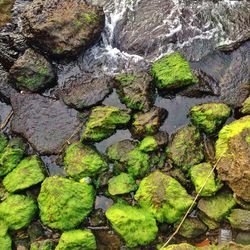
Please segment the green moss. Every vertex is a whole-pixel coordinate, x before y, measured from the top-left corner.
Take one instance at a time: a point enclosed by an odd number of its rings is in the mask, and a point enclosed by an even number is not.
[[[17,230],[22,228],[26,226],[31,222],[35,215],[37,211],[37,207],[35,202],[32,198],[22,195],[10,195],[1,203],[0,204],[0,220],[2,220],[5,222],[9,229],[13,230]]]
[[[100,106],[93,108],[88,121],[86,125],[86,128],[82,136],[82,140],[93,141],[100,141],[112,135],[115,131],[117,127],[126,125],[130,120],[130,116],[128,112],[128,111],[120,109],[116,107],[106,106]]]
[[[162,250],[196,250],[197,248],[187,243],[183,243],[179,244],[173,244],[166,247],[162,248]]]
[[[213,134],[217,132],[218,130],[228,118],[231,114],[231,110],[227,105],[220,103],[209,103],[205,104],[202,104],[192,107],[189,113],[192,123],[207,134]]]
[[[212,173],[208,179],[207,178],[211,172],[212,171],[212,167],[210,163],[202,163],[191,167],[189,171],[192,183],[194,184],[196,192],[197,193],[200,191],[206,181],[206,184],[202,190],[200,194],[200,196],[210,196],[217,192],[223,185],[215,176],[215,174],[213,171]]]
[[[73,231],[64,232],[61,236],[59,243],[56,248],[56,250],[93,250],[97,249],[96,244],[95,237],[91,231],[89,230],[71,230]]]
[[[89,177],[96,176],[101,173],[107,170],[108,169],[108,165],[106,161],[104,159],[101,154],[100,154],[95,150],[90,147],[84,145],[80,143],[74,143],[69,146],[66,150],[64,160],[65,170],[68,176],[75,178],[73,179],[79,180],[85,177]]]
[[[144,138],[141,142],[139,146],[139,149],[144,152],[151,152],[157,150],[158,146],[156,139],[152,136],[148,136]]]
[[[75,227],[80,224],[87,215],[91,212],[94,201],[94,190],[92,186],[85,183],[79,183],[59,176],[47,177],[42,184],[40,193],[38,197],[38,203],[40,211],[40,217],[43,223],[44,224],[54,229],[66,230],[71,229]]]
[[[246,136],[245,138],[246,142],[250,144],[250,136]]]
[[[13,249],[11,248],[12,242],[10,236],[8,234],[8,227],[4,221],[0,220],[0,245],[1,249],[5,250],[9,250]]]
[[[128,247],[135,247],[139,245],[146,245],[155,239],[158,231],[157,225],[155,220],[151,214],[146,211],[142,209],[123,204],[118,204],[118,203],[110,207],[106,212],[106,216],[111,223],[113,228],[125,241]]]
[[[54,245],[52,241],[50,240],[43,240],[39,241],[36,241],[32,243],[31,242],[30,250],[52,250],[54,249]]]
[[[230,223],[232,227],[232,228],[244,231],[249,231],[250,229],[250,211],[241,209],[233,209],[229,216],[227,218]]]
[[[173,223],[179,220],[185,213],[192,203],[192,198],[187,192],[181,185],[178,181],[171,177],[158,171],[155,171],[141,181],[139,188],[136,193],[135,198],[138,202],[142,208],[146,209],[153,214],[158,221],[162,223],[165,222],[169,223]]]
[[[3,183],[5,187],[9,192],[13,192],[25,189],[37,184],[43,181],[45,177],[44,170],[44,165],[42,161],[40,160],[38,156],[34,155],[35,156],[28,157],[22,160],[15,169],[11,172],[4,178]]]
[[[246,115],[250,115],[250,96],[244,101],[243,106],[240,111],[241,111],[242,114]]]
[[[176,52],[166,56],[158,60],[154,63],[153,64],[151,69],[151,73],[154,78],[157,87],[161,89],[166,88],[178,88],[194,84],[198,82],[197,78],[194,76],[192,72],[188,62],[185,59],[180,53]]]
[[[2,133],[0,133],[0,154],[3,152],[6,147],[8,143],[8,140],[7,136]]]

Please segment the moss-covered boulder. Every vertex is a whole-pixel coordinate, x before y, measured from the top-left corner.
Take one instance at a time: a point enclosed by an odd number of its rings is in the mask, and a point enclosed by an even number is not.
[[[23,195],[10,195],[1,203],[0,204],[0,220],[4,221],[8,228],[12,230],[17,230],[22,228],[26,226],[31,222],[35,215],[37,211],[37,207],[35,201],[31,198],[27,196]]]
[[[231,113],[231,109],[226,105],[222,103],[205,103],[207,104],[202,104],[192,107],[189,113],[192,123],[207,134],[210,135],[216,133],[221,127],[224,123],[229,117]]]
[[[56,248],[56,250],[93,250],[97,249],[95,237],[91,231],[89,230],[71,230],[73,231],[68,231],[63,233],[60,238],[59,243]]]
[[[153,94],[154,96],[152,85],[152,78],[146,73],[141,72],[137,72],[135,73],[129,73],[117,75],[115,78],[115,80],[117,84],[117,92],[121,100],[128,108],[138,110],[143,110],[145,111],[150,109],[152,105],[153,101]]]
[[[196,250],[196,247],[191,245],[187,243],[181,243],[179,244],[173,244],[166,247],[162,248],[162,250]]]
[[[192,198],[187,192],[181,185],[180,183],[173,178],[159,171],[155,171],[141,181],[139,188],[136,193],[135,198],[137,200],[141,207],[147,210],[152,213],[159,222],[173,223],[179,220],[185,213],[192,203]]]
[[[250,211],[241,209],[233,209],[228,218],[228,219],[230,223],[233,228],[245,231],[250,231]]]
[[[6,135],[2,133],[0,133],[0,154],[3,152],[8,143],[8,139]]]
[[[41,240],[33,242],[32,242],[30,246],[30,250],[53,250],[54,248],[54,243],[50,240]]]
[[[146,245],[155,239],[158,231],[157,225],[155,220],[153,216],[148,212],[142,209],[123,204],[118,204],[118,203],[110,207],[106,212],[106,216],[111,223],[113,228],[125,241],[128,247],[135,247],[139,245]]]
[[[219,222],[223,221],[233,208],[236,204],[236,202],[233,197],[233,194],[227,191],[222,190],[222,191],[211,197],[206,197],[199,200],[198,205],[198,209],[205,213],[208,217],[213,219],[214,220]]]
[[[209,163],[201,163],[190,168],[189,173],[192,182],[195,187],[196,194],[197,193],[203,188],[199,196],[211,196],[219,190],[223,185],[219,179],[217,179],[214,172],[211,173],[213,166]],[[205,181],[206,183],[207,184],[203,187]],[[207,179],[208,175],[210,177]]]
[[[40,217],[43,223],[44,224],[54,229],[66,230],[71,229],[75,227],[80,224],[83,220],[91,211],[93,206],[94,200],[94,190],[92,186],[85,183],[79,183],[59,176],[47,177],[42,184],[40,192],[38,198],[38,203],[40,211]]]
[[[7,174],[15,168],[24,156],[26,150],[26,146],[23,141],[19,138],[13,138],[15,139],[10,140],[7,146],[0,154],[0,176],[3,176]]]
[[[134,179],[128,174],[124,173],[121,173],[120,175],[112,177],[108,182],[108,190],[111,195],[116,195],[125,194],[136,190],[137,188],[137,186]]]
[[[216,221],[209,217],[203,212],[199,210],[197,214],[199,219],[205,224],[206,224],[209,229],[212,230],[216,229],[220,227],[220,222]]]
[[[94,141],[97,142],[109,137],[110,136],[114,133],[115,133],[116,129],[127,124],[130,120],[130,116],[128,111],[127,110],[123,110],[119,108],[110,106],[99,106],[94,108],[93,108],[86,125],[86,129],[84,131],[82,136],[82,140],[90,141]]]
[[[38,156],[34,155],[35,156],[28,157],[22,160],[15,169],[6,176],[3,181],[3,184],[5,187],[9,192],[13,192],[25,189],[37,184],[41,182],[45,179],[45,172],[44,165],[40,158]]]
[[[5,223],[4,221],[0,220],[0,245],[1,249],[6,250],[10,250],[12,249],[11,245],[12,247],[12,241],[8,233],[8,227]]]
[[[67,175],[77,180],[80,180],[81,178],[88,177],[94,177],[108,169],[108,165],[103,156],[94,149],[79,142],[78,143],[74,143],[69,146],[66,150],[64,158],[64,164]]]
[[[197,78],[194,76],[192,72],[188,62],[186,60],[180,53],[176,52],[169,55],[165,56],[153,63],[151,70],[151,74],[153,75],[156,86],[161,89],[175,89],[187,86],[194,84],[198,82]]]
[[[188,169],[192,166],[201,162],[204,158],[203,148],[202,137],[200,133],[197,128],[191,125],[188,125],[180,129],[172,136],[170,144],[166,151],[168,157],[172,160],[175,165],[184,169]]]
[[[245,115],[250,115],[250,95],[244,102],[241,109],[240,110],[241,113]]]

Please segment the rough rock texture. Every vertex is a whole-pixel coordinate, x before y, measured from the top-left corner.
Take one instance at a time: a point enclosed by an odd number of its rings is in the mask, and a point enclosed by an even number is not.
[[[11,10],[15,1],[13,0],[1,0],[0,3],[0,27],[3,26],[10,20],[11,16]]]
[[[192,203],[192,198],[187,192],[181,185],[180,183],[173,178],[159,171],[155,171],[141,181],[139,188],[136,193],[135,198],[137,200],[141,207],[147,210],[152,213],[159,222],[173,223],[179,220],[182,216],[187,210]]]
[[[249,168],[250,160],[250,116],[245,116],[240,119],[233,122],[223,127],[218,136],[218,140],[216,142],[216,157],[220,160],[217,166],[217,169],[220,179],[227,182],[230,187],[237,195],[239,197],[248,202],[250,202],[250,172]]]
[[[35,150],[42,154],[56,154],[60,152],[65,143],[80,126],[80,122],[77,111],[69,108],[59,101],[54,100],[50,98],[41,96],[37,94],[18,94],[11,98],[11,102],[14,113],[14,116],[11,124],[11,128],[13,132],[20,134],[33,146]]]
[[[6,188],[8,192],[13,192],[22,190],[28,188],[41,182],[45,179],[45,171],[43,162],[42,162],[38,156],[34,155],[35,156],[28,157],[22,160],[13,171],[8,174],[3,180],[3,184],[5,188]]]
[[[50,240],[39,240],[41,241],[36,241],[32,243],[31,242],[30,249],[31,250],[52,250],[54,249],[54,245],[52,241]]]
[[[230,223],[233,228],[245,231],[250,231],[250,211],[241,209],[233,209],[228,218],[228,219]]]
[[[163,248],[162,250],[194,250],[197,248],[187,243],[181,243],[179,244],[173,244]]]
[[[142,138],[147,135],[151,135],[156,134],[167,116],[167,110],[157,107],[153,107],[147,112],[139,112],[135,114],[133,118],[134,120],[132,124],[131,131],[133,137],[138,138]]]
[[[250,245],[250,232],[239,232],[236,237],[235,240],[236,243],[244,245]]]
[[[108,169],[108,165],[102,155],[96,150],[79,142],[77,143],[71,144],[66,150],[65,152],[64,161],[65,170],[68,176],[69,176],[77,180],[79,180],[85,177],[89,177],[96,176],[101,173],[107,170]]]
[[[56,250],[71,250],[69,249],[75,250],[80,249],[85,250],[93,250],[97,249],[96,246],[96,244],[95,237],[91,231],[87,230],[71,230],[73,231],[68,231],[63,233],[56,248]]]
[[[220,223],[207,216],[205,213],[199,210],[197,214],[199,219],[205,224],[206,224],[209,229],[212,230],[216,229],[220,227]]]
[[[175,165],[184,169],[187,169],[196,164],[200,163],[203,159],[204,158],[203,149],[202,137],[198,130],[198,129],[191,125],[188,125],[178,130],[172,137],[170,144],[167,149],[167,156],[172,160]]]
[[[75,227],[80,224],[87,215],[91,212],[94,201],[94,191],[92,186],[85,183],[79,183],[72,180],[67,179],[63,177],[55,176],[46,178],[42,184],[40,193],[38,197],[38,203],[40,211],[40,217],[44,225],[46,225],[54,229],[67,230],[71,229]]]
[[[150,109],[152,106],[154,92],[153,94],[152,79],[147,73],[141,72],[137,72],[135,73],[129,73],[118,75],[115,78],[115,79],[117,83],[117,91],[120,98],[123,103],[129,108],[137,110],[142,110],[146,111]]]
[[[241,113],[245,115],[250,115],[250,95],[244,102],[242,105],[242,108],[240,110]]]
[[[106,211],[106,215],[108,219],[111,223],[113,228],[125,241],[128,247],[135,247],[139,245],[145,245],[149,243],[155,239],[158,229],[154,217],[148,212],[142,209],[123,204],[119,204],[117,203],[111,207]]]
[[[100,106],[93,108],[88,121],[85,129],[82,136],[82,140],[91,141],[100,141],[112,135],[116,130],[119,126],[123,126],[127,124],[130,120],[130,116],[128,111],[127,110],[123,110],[116,107],[110,106]]]
[[[207,104],[202,104],[192,107],[189,113],[192,123],[207,134],[213,134],[217,132],[229,117],[231,113],[231,109],[226,105],[222,103],[205,103]]]
[[[22,228],[26,226],[31,222],[35,215],[37,211],[37,207],[35,202],[32,198],[22,195],[10,195],[1,203],[0,204],[0,220],[3,220],[10,230],[17,230]]]
[[[36,92],[48,86],[55,78],[55,74],[54,74],[52,66],[46,58],[40,54],[31,49],[27,49],[22,56],[18,58],[18,59],[10,69],[10,78],[11,82],[16,85],[18,89],[22,89],[31,91]]]
[[[54,0],[50,1],[36,0],[29,5],[23,15],[23,33],[29,40],[44,51],[57,56],[71,55],[75,55],[82,49],[87,49],[94,41],[98,39],[103,28],[104,24],[104,16],[103,12],[100,8],[88,5],[85,1],[65,0]]]

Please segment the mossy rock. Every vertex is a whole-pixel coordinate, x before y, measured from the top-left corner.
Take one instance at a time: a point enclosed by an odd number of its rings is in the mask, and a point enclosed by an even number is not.
[[[3,152],[6,147],[8,143],[8,139],[6,135],[2,133],[0,133],[0,154]]]
[[[77,180],[79,180],[85,177],[94,177],[101,173],[106,171],[108,169],[108,165],[103,156],[96,150],[79,142],[78,143],[74,143],[72,144],[66,149],[64,159],[64,164],[67,175]]]
[[[44,225],[46,225],[54,229],[67,230],[72,229],[80,224],[84,219],[91,211],[93,206],[95,196],[93,187],[85,183],[79,183],[59,176],[47,177],[42,184],[40,193],[38,197],[38,203],[40,211],[40,217]]]
[[[148,176],[143,179],[140,184],[135,196],[135,200],[137,200],[141,207],[147,210],[153,214],[158,221],[162,223],[165,222],[169,223],[173,223],[179,220],[185,213],[191,205],[193,201],[192,197],[188,194],[186,190],[182,187],[180,183],[173,178],[159,171],[155,171]]]
[[[198,79],[194,76],[192,72],[189,64],[185,58],[178,52],[176,52],[169,55],[165,56],[153,63],[151,70],[151,73],[154,79],[156,86],[161,89],[175,89],[191,85],[197,83],[198,83]]]
[[[89,230],[71,230],[73,231],[68,231],[63,233],[55,250],[93,250],[97,249],[95,237],[91,231]]]
[[[195,190],[197,194],[201,189],[203,187],[202,192],[201,190],[200,196],[211,196],[215,193],[223,186],[222,182],[218,179],[216,177],[214,171],[210,174],[213,168],[211,164],[209,163],[201,163],[190,168],[189,173],[192,182],[195,187]],[[206,181],[206,183],[204,187],[203,186]],[[207,179],[208,175],[210,177]]]
[[[0,245],[1,249],[6,250],[10,250],[12,249],[11,245],[12,247],[12,242],[11,238],[8,233],[8,227],[4,221],[0,220]]]
[[[123,110],[119,108],[110,106],[99,106],[94,108],[93,108],[88,120],[87,124],[82,136],[82,140],[85,141],[92,141],[97,142],[107,138],[110,136],[114,133],[115,133],[116,129],[122,126],[125,126],[130,120],[130,115],[128,111],[127,110]]]
[[[135,247],[141,245],[146,245],[153,241],[156,237],[158,230],[156,222],[153,216],[148,212],[140,208],[133,207],[125,204],[121,204],[117,203],[110,207],[106,212],[106,216],[111,223],[113,228],[125,241],[128,247]]]
[[[206,224],[209,229],[212,230],[216,229],[220,227],[220,223],[216,221],[211,218],[210,218],[203,212],[199,210],[197,214],[199,219],[205,224]]]
[[[23,159],[12,172],[11,172],[4,178],[3,183],[8,192],[14,192],[22,190],[28,188],[41,182],[45,179],[45,172],[44,165],[40,158],[38,156],[34,155],[33,156]]]
[[[31,198],[27,196],[23,195],[16,195],[12,194],[14,195],[10,195],[1,203],[0,204],[0,220],[3,220],[6,224],[10,230],[17,230],[27,226],[33,219],[36,214],[37,210],[37,207],[35,201]]]
[[[228,215],[228,219],[232,227],[232,228],[237,229],[244,231],[250,231],[250,211],[241,209],[233,209],[229,216]]]
[[[241,109],[240,110],[241,113],[245,115],[250,115],[250,95],[244,102]]]
[[[197,248],[187,243],[182,243],[178,244],[173,244],[166,247],[162,248],[162,250],[196,250]]]
[[[222,103],[205,103],[207,104],[202,104],[192,107],[189,113],[192,123],[207,134],[209,135],[214,134],[217,132],[229,117],[231,114],[231,109],[226,105]]]
[[[39,240],[41,241],[36,241],[32,243],[31,242],[30,249],[31,250],[53,250],[54,248],[54,243],[50,240]]]

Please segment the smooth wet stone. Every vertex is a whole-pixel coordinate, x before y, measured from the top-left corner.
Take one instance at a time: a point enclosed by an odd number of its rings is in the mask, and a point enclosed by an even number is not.
[[[66,56],[64,55],[74,56],[82,50],[85,50],[93,44],[99,38],[104,25],[104,14],[101,8],[92,6],[83,1],[65,0],[54,0],[50,1],[36,0],[27,6],[27,7],[22,16],[22,23],[23,33],[28,40],[34,45],[39,47],[44,51],[56,56]]]
[[[166,150],[168,158],[170,158],[176,166],[180,167],[183,169],[188,169],[192,166],[201,162],[204,158],[203,147],[202,137],[200,133],[197,128],[191,125],[186,125],[186,126],[180,129],[172,136],[170,144]]]
[[[93,108],[88,120],[86,127],[82,135],[82,140],[85,141],[92,141],[97,142],[107,138],[113,134],[114,132],[115,134],[116,129],[122,126],[125,126],[130,120],[130,115],[128,110],[124,110],[116,107],[110,106],[98,106],[94,108]]]
[[[158,231],[157,225],[155,220],[153,216],[148,212],[140,208],[130,206],[125,204],[121,204],[117,203],[110,208],[106,211],[106,216],[110,222],[113,229],[125,240],[127,247],[135,247],[139,245],[146,245],[155,239]]]
[[[5,223],[4,221],[0,220],[0,245],[2,249],[11,250],[12,242],[11,238],[8,233],[8,227]]]
[[[241,209],[233,209],[229,216],[228,215],[228,219],[231,225],[234,229],[238,229],[244,231],[250,231],[250,211]]]
[[[85,250],[93,250],[97,249],[96,246],[96,242],[95,237],[91,231],[89,230],[71,230],[73,231],[68,231],[63,233],[55,250],[75,250],[80,249]]]
[[[28,90],[32,92],[36,92],[45,88],[49,86],[55,78],[55,74],[53,70],[52,66],[48,60],[43,56],[37,52],[32,49],[27,49],[22,56],[20,56],[11,68],[9,74],[10,72],[10,81],[19,89],[24,90]]]
[[[247,202],[250,202],[250,173],[249,169],[250,159],[250,116],[245,116],[223,127],[218,136],[218,140],[216,142],[216,158],[220,159],[217,165],[217,169],[219,176],[220,180],[227,182],[230,188],[235,192],[237,196],[241,198]]]
[[[96,230],[95,234],[97,242],[97,249],[100,250],[105,250],[109,248],[113,250],[120,250],[123,244],[123,243],[120,237],[112,231],[102,230]]]
[[[135,200],[137,200],[140,206],[148,211],[153,214],[157,221],[162,222],[173,223],[179,220],[185,213],[192,203],[192,198],[187,192],[181,185],[180,183],[173,178],[157,170],[146,177],[141,181],[138,189],[135,195]]]
[[[144,137],[148,135],[153,135],[157,133],[160,127],[166,118],[168,113],[165,109],[157,107],[153,107],[147,112],[140,112],[136,113],[133,117],[133,122],[131,128],[131,132],[134,138],[139,138],[139,139]]]
[[[33,219],[35,216],[37,211],[37,207],[35,201],[31,198],[27,196],[23,195],[16,195],[12,194],[7,197],[1,204],[0,202],[0,220],[3,220],[6,224],[10,230],[17,230],[27,226]]]
[[[36,241],[32,243],[31,242],[30,249],[31,250],[52,250],[54,249],[54,245],[52,241],[50,240],[38,240],[40,241]]]
[[[216,221],[219,222],[223,221],[230,212],[231,211],[234,206],[235,208],[236,203],[233,197],[233,194],[227,191],[222,190],[222,191],[211,197],[208,197],[200,199],[198,203],[198,209],[205,213],[209,218],[211,218]]]
[[[37,184],[41,182],[45,179],[45,167],[43,163],[39,157],[35,155],[34,156],[28,157],[22,160],[13,171],[8,174],[3,180],[3,184],[7,190],[10,193],[22,190],[28,188]]]
[[[189,115],[193,124],[198,127],[201,131],[203,131],[208,135],[216,133],[221,127],[229,117],[231,114],[231,109],[226,105],[222,103],[205,103],[207,104],[202,104],[195,106],[190,109]]]
[[[40,211],[40,217],[43,224],[49,226],[50,228],[62,230],[68,230],[78,226],[91,211],[94,203],[94,190],[92,186],[85,183],[79,183],[59,176],[47,177],[43,183],[42,182],[41,190],[38,197],[38,203]]]
[[[150,109],[152,106],[154,97],[154,93],[152,83],[152,79],[147,73],[141,72],[136,72],[132,73],[127,73],[118,75],[114,78],[117,84],[117,92],[120,98],[120,99],[128,108],[136,110],[142,110],[146,111]]]
[[[0,3],[0,27],[4,26],[9,20],[10,22],[11,16],[11,10],[15,1],[13,0],[1,0]]]
[[[240,110],[241,113],[245,115],[250,115],[250,96],[243,102],[242,107]]]
[[[13,132],[20,134],[33,146],[35,150],[41,154],[57,154],[61,152],[64,145],[76,131],[76,130],[80,128],[80,122],[77,111],[69,108],[61,102],[50,98],[41,96],[37,94],[27,94],[18,94],[11,98],[11,102],[14,113],[13,119],[11,123],[11,128]]]
[[[95,149],[91,147],[81,144],[83,143],[77,142],[79,143],[74,143],[72,144],[66,149],[64,159],[64,164],[65,170],[67,175],[77,180],[79,180],[85,177],[95,177],[99,174],[108,170],[108,165],[106,161],[102,155]]]

